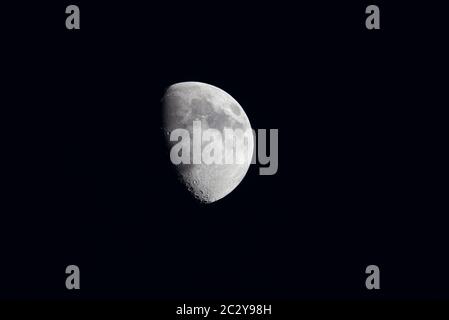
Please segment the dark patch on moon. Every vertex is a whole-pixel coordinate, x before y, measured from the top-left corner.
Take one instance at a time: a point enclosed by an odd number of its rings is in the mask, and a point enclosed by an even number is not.
[[[208,115],[212,113],[213,109],[213,107],[211,103],[206,99],[203,99],[193,98],[190,105],[192,110],[192,114],[193,118],[199,118],[203,115]]]
[[[231,111],[235,114],[235,115],[240,116],[241,113],[239,107],[235,104],[234,103],[230,104]]]
[[[223,134],[224,132],[224,128],[231,128],[232,126],[232,122],[229,117],[229,116],[225,114],[222,110],[219,111],[210,115],[206,118],[208,124],[210,128],[214,128],[220,130]]]

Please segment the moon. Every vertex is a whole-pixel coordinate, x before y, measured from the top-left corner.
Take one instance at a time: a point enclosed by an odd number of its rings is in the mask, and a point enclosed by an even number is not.
[[[175,165],[178,176],[189,192],[199,201],[205,203],[212,203],[228,195],[241,183],[249,168],[254,150],[254,139],[249,119],[240,104],[230,95],[220,88],[202,82],[182,82],[171,85],[166,91],[162,99],[163,129],[165,133],[167,147],[172,148],[179,141],[173,141],[170,134],[177,129],[186,129],[191,139],[194,134],[194,121],[201,124],[201,130],[214,129],[221,133],[221,137],[225,137],[225,129],[231,129],[235,132],[251,132],[245,136],[242,144],[233,143],[234,155],[246,153],[243,161],[234,161],[226,163],[224,159],[225,151],[221,154],[222,159],[221,163],[182,163]],[[203,149],[209,142],[202,140],[201,145]],[[190,148],[190,160],[193,156],[193,148]],[[227,151],[229,146],[225,145]]]

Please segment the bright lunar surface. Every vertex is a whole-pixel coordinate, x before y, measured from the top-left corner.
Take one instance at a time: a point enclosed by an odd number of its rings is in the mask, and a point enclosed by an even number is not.
[[[245,136],[242,143],[232,143],[233,155],[244,154],[242,162],[234,159],[231,163],[224,161],[226,150],[230,150],[230,145],[226,144],[225,131],[231,129],[235,132],[252,132],[249,120],[243,109],[236,100],[224,91],[214,86],[199,82],[182,82],[170,86],[166,91],[162,100],[163,114],[163,127],[169,148],[179,143],[180,139],[170,141],[171,132],[176,129],[186,129],[189,133],[192,146],[193,142],[194,128],[194,120],[196,125],[201,124],[202,132],[210,128],[215,129],[221,133],[223,144],[223,152],[216,152],[224,160],[220,163],[193,163],[193,147],[189,147],[191,163],[174,164],[182,182],[193,196],[202,202],[208,203],[216,201],[226,196],[237,187],[244,177],[248,170],[254,150],[254,139],[252,133]],[[200,150],[204,150],[213,139],[204,139],[204,134]]]

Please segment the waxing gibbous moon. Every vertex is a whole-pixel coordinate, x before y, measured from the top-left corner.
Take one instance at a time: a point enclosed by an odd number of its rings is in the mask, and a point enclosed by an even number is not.
[[[233,144],[234,154],[245,154],[243,161],[234,161],[230,163],[223,160],[220,164],[216,163],[187,163],[174,164],[181,181],[195,198],[205,203],[215,202],[232,192],[240,183],[246,174],[251,163],[252,155],[254,151],[254,138],[249,120],[240,104],[230,95],[218,87],[199,82],[181,82],[171,86],[165,91],[162,101],[163,128],[168,146],[170,149],[178,142],[170,139],[172,132],[177,129],[186,129],[191,139],[194,134],[194,124],[201,123],[201,130],[215,129],[225,138],[225,129],[231,129],[235,132],[252,132],[246,136],[243,144]],[[202,141],[202,148],[207,147],[208,141]],[[190,148],[190,160],[193,156],[194,148]],[[225,151],[220,156],[224,159]],[[230,149],[227,144],[226,150]]]

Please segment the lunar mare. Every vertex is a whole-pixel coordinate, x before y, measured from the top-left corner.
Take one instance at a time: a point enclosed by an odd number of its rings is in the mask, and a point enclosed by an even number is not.
[[[221,89],[211,85],[199,82],[182,82],[170,86],[166,91],[162,100],[163,126],[168,147],[172,148],[179,141],[170,141],[170,133],[177,129],[183,129],[189,132],[191,138],[194,133],[194,123],[200,122],[202,130],[215,129],[223,138],[230,129],[236,132],[253,132],[248,118],[240,104],[230,95]],[[254,141],[253,134],[245,135],[243,142],[233,144],[235,153],[245,153],[244,161],[230,163],[225,161],[221,164],[192,163],[188,164],[181,163],[175,166],[182,182],[193,196],[202,202],[209,203],[216,201],[226,196],[238,186],[248,171],[254,149]],[[202,147],[207,147],[208,141],[202,141]],[[190,147],[191,157],[194,149]]]

